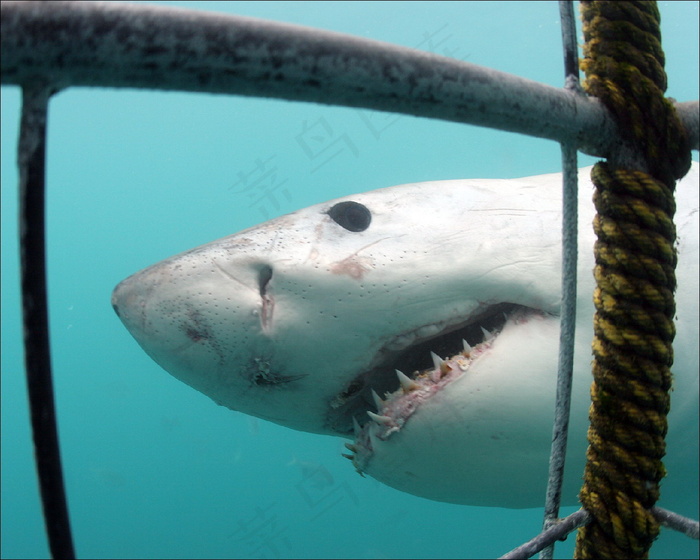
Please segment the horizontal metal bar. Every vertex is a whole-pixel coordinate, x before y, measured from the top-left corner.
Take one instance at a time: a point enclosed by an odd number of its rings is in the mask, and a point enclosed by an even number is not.
[[[0,35],[2,84],[28,85],[38,79],[62,89],[72,86],[122,87],[260,96],[380,110],[496,128],[567,143],[587,153],[600,156],[608,154],[618,141],[616,126],[597,100],[494,70],[416,50],[322,30],[243,17],[151,5],[136,5],[106,2],[2,2]],[[696,101],[689,113],[699,110]]]

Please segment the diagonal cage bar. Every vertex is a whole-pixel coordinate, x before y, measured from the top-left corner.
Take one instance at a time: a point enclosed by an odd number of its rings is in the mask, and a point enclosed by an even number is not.
[[[519,546],[500,557],[498,560],[529,558],[553,545],[557,540],[561,540],[572,532],[588,523],[591,518],[590,514],[582,508],[562,519],[559,519],[529,541]],[[660,507],[656,506],[651,509],[652,514],[662,525],[683,533],[692,539],[698,539],[699,529],[698,521],[690,519]]]
[[[80,85],[107,87],[132,87],[262,96],[369,108],[485,126],[551,139],[594,155],[603,155],[618,138],[616,128],[599,102],[569,90],[550,87],[496,71],[418,51],[328,32],[238,17],[206,14],[171,8],[83,2],[29,3],[6,2],[2,3],[2,83],[29,87],[44,82],[57,89]],[[694,145],[698,147],[698,102],[676,104]]]

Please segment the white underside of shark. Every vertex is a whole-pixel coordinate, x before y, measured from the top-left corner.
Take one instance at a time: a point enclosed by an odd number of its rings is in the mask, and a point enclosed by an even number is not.
[[[355,439],[348,446],[356,468],[397,489],[435,500],[464,504],[507,507],[535,507],[543,504],[554,409],[561,295],[561,174],[555,174],[511,180],[460,180],[409,184],[360,194],[309,207],[178,255],[132,275],[116,287],[111,300],[121,320],[145,351],[169,373],[225,406],[299,430]],[[679,488],[697,488],[698,424],[698,163],[677,186],[678,276],[674,379],[666,464],[671,477],[682,469],[690,478],[678,482]],[[580,208],[577,321],[572,416],[563,503],[575,504],[585,457],[591,362],[593,269],[592,194],[589,168],[579,171]]]

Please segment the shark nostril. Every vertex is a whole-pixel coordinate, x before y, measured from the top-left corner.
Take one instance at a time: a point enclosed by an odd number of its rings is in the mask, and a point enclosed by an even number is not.
[[[272,277],[273,272],[271,266],[265,265],[259,270],[258,277],[259,288],[261,297],[264,299],[266,298],[268,285]]]
[[[270,293],[269,286],[273,274],[272,269],[269,265],[263,265],[258,272],[258,280],[260,295],[262,302],[262,307],[260,315],[262,328],[266,332],[270,327],[274,306],[274,299]]]

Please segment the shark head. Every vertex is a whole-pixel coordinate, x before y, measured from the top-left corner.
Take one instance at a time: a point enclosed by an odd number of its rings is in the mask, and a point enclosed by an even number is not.
[[[374,406],[371,389],[380,394],[398,387],[395,369],[410,372],[430,366],[430,351],[443,354],[461,347],[462,338],[473,344],[481,342],[484,330],[499,330],[505,315],[522,306],[557,315],[559,308],[559,280],[558,209],[530,202],[536,198],[534,187],[514,189],[508,181],[477,182],[447,181],[389,188],[313,206],[165,260],[130,277],[117,286],[111,299],[118,315],[145,351],[171,374],[228,407],[294,428],[317,433],[351,435],[353,415],[362,421]]]
[[[122,281],[113,291],[112,304],[123,323],[146,352],[168,372],[220,404],[297,430],[355,438],[351,455],[356,467],[402,490],[443,501],[525,507],[542,500],[553,413],[561,290],[561,175],[555,174],[515,180],[440,181],[391,187],[312,206],[162,261]],[[579,264],[579,320],[583,326],[577,345],[582,371],[589,372],[592,306],[590,209],[580,212],[584,255]],[[494,488],[518,484],[535,469],[544,469],[541,482],[500,501],[493,499]],[[588,379],[580,387],[584,425]],[[509,479],[509,463],[518,463],[521,476]],[[471,465],[455,482],[456,463]],[[590,184],[581,185],[582,200],[590,201]]]

